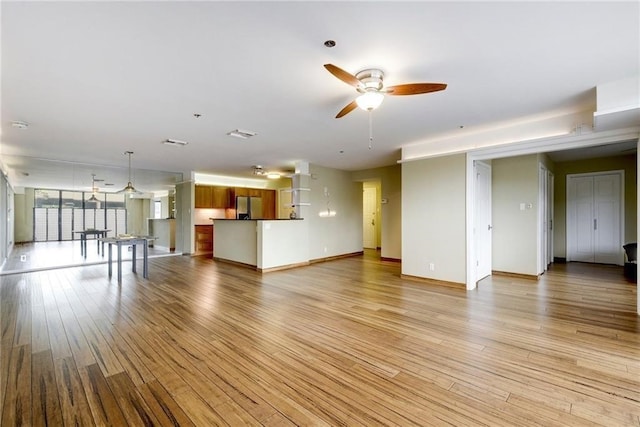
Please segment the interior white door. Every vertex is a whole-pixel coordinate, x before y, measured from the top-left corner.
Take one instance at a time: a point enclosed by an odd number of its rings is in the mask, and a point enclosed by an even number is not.
[[[589,174],[568,176],[567,189],[567,260],[576,261],[596,263],[623,264],[622,233],[622,173],[617,172],[609,174]]]
[[[594,182],[594,262],[598,263],[615,264],[620,264],[620,253],[622,249],[621,236],[620,206],[621,188],[620,175],[604,175],[595,177]]]
[[[476,219],[475,230],[476,252],[476,279],[480,280],[491,274],[492,264],[492,242],[491,201],[491,166],[482,162],[475,162],[476,185],[476,189],[475,193],[476,197],[475,203],[476,209],[475,215]]]
[[[377,199],[375,187],[363,187],[363,247],[375,249],[377,248],[377,244],[376,221],[377,223],[376,213]]]

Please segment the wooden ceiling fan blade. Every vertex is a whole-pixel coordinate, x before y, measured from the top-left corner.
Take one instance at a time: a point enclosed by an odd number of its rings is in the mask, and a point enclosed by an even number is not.
[[[325,64],[324,67],[332,74],[339,79],[348,84],[355,87],[359,86],[361,82],[355,76],[336,66],[332,64]]]
[[[340,118],[344,116],[352,111],[357,108],[357,104],[355,100],[354,100],[343,108],[336,116],[335,118]]]
[[[385,90],[387,94],[395,96],[420,94],[433,92],[440,91],[446,89],[447,85],[442,83],[412,83],[408,84],[405,84],[387,87]]]

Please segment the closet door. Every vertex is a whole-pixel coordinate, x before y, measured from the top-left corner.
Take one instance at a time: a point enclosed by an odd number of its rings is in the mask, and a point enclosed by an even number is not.
[[[622,265],[622,208],[621,173],[597,174],[568,176],[567,187],[567,260],[585,262],[615,264]]]
[[[593,176],[574,178],[572,180],[574,203],[573,207],[575,224],[571,227],[574,231],[575,250],[571,257],[571,261],[594,262],[594,246],[593,223]]]
[[[621,202],[620,175],[601,175],[594,177],[594,262],[599,263],[616,264],[620,264],[621,240]]]

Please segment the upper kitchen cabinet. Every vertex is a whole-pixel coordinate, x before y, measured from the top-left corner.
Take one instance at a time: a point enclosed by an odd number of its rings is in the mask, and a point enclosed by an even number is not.
[[[212,188],[212,207],[215,208],[224,209],[228,208],[233,207],[231,201],[231,194],[228,187],[220,187],[216,186]]]
[[[228,187],[211,186],[201,185],[195,185],[195,202],[194,204],[195,208],[205,208],[224,209],[232,207],[230,192]]]
[[[195,185],[195,200],[194,204],[195,208],[213,208],[213,194],[211,186],[199,185]]]

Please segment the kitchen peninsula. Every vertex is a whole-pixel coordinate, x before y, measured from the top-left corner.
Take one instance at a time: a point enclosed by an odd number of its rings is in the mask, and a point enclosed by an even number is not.
[[[286,269],[309,264],[308,233],[308,223],[302,219],[292,219],[269,220],[261,219],[253,220],[213,219],[216,236],[214,240],[214,259],[236,263],[252,267],[259,271],[264,272]]]

